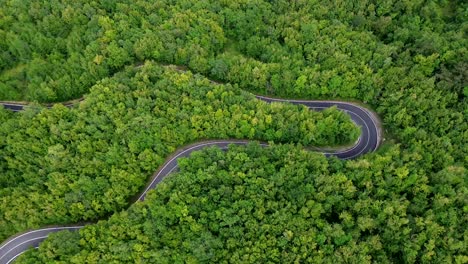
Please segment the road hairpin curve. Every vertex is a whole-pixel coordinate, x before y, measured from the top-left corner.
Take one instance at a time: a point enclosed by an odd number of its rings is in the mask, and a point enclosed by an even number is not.
[[[356,125],[360,127],[361,133],[359,138],[354,145],[344,150],[332,152],[318,151],[328,156],[335,156],[341,159],[351,159],[367,153],[375,151],[379,146],[382,136],[380,122],[377,116],[371,111],[354,103],[341,101],[296,100],[274,98],[256,95],[257,99],[270,103],[274,102],[298,104],[306,106],[310,109],[319,111],[334,106],[338,109],[348,114]],[[68,226],[60,226],[44,228],[21,233],[14,236],[8,239],[0,245],[0,264],[6,264],[10,263],[27,250],[33,247],[37,248],[40,243],[52,233],[64,230],[75,231],[81,229],[83,225]],[[227,150],[229,145],[245,145],[252,141],[246,140],[210,140],[195,143],[181,148],[170,156],[159,168],[154,174],[142,193],[138,197],[135,201],[143,201],[148,191],[156,187],[159,182],[178,168],[177,159],[181,157],[188,157],[193,151],[197,151],[207,147],[217,147],[223,150]],[[24,110],[27,106],[27,103],[21,102],[0,102],[5,108],[16,112]],[[82,99],[63,103],[70,107],[80,102]],[[268,147],[268,143],[259,143],[263,147]]]

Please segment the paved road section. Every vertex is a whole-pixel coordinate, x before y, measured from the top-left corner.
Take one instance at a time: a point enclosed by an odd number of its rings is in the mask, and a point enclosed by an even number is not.
[[[26,102],[14,102],[4,101],[0,101],[0,105],[3,105],[4,108],[10,110],[14,112],[19,112],[26,109],[27,108],[31,106]],[[83,98],[78,98],[80,99],[65,102],[61,103],[63,105],[67,107],[71,107],[75,105],[84,100]],[[54,104],[45,104],[44,106],[51,108]]]
[[[354,123],[361,128],[361,135],[355,145],[348,149],[339,152],[325,153],[337,156],[338,158],[345,159],[350,159],[369,152],[375,151],[379,146],[381,139],[380,124],[379,120],[375,114],[361,106],[351,103],[339,101],[326,101],[304,100],[297,100],[279,99],[261,96],[256,96],[256,98],[270,103],[275,102],[285,102],[304,105],[310,109],[319,111],[330,107],[335,106],[340,110],[349,114]]]
[[[35,230],[23,233],[12,238],[6,241],[1,245],[0,254],[0,263],[10,263],[20,255],[32,247],[37,248],[40,243],[52,233],[65,230],[73,231],[81,228],[84,226],[71,226],[69,227],[54,227]]]
[[[328,156],[333,155],[341,159],[349,159],[357,157],[365,153],[371,152],[377,149],[381,140],[381,133],[379,119],[370,111],[356,104],[338,101],[318,101],[278,99],[261,96],[256,96],[257,99],[270,103],[278,102],[282,103],[286,102],[294,104],[301,104],[306,106],[310,109],[319,111],[334,106],[350,115],[353,122],[361,128],[361,135],[354,145],[347,149],[334,152],[321,152]],[[12,262],[28,249],[37,247],[49,234],[63,230],[76,231],[84,226],[63,226],[61,227],[53,227],[28,231],[12,237],[0,245],[0,264],[7,264]],[[246,145],[250,141],[242,140],[214,140],[199,142],[185,147],[172,154],[167,160],[156,172],[153,176],[145,189],[138,198],[137,201],[143,201],[148,191],[156,187],[156,185],[178,168],[177,159],[181,157],[187,157],[194,151],[200,150],[207,147],[217,147],[226,150],[230,144],[241,145]],[[28,105],[9,102],[0,102],[5,108],[17,112],[22,110]],[[260,143],[264,148],[269,146],[265,143]],[[66,106],[72,106],[72,104],[66,104]]]
[[[7,109],[16,112],[22,111],[28,105],[20,104],[10,103],[0,102],[1,106],[2,104],[5,109]]]

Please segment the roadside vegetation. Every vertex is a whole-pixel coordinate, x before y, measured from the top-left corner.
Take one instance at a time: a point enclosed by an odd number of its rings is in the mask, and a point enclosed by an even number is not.
[[[396,146],[389,149],[383,154],[372,154],[363,159],[345,162],[335,159],[327,159],[323,155],[305,151],[301,146],[285,145],[262,148],[257,143],[244,147],[231,147],[227,153],[215,148],[193,153],[191,157],[180,161],[181,171],[163,181],[144,201],[131,206],[128,210],[114,215],[108,220],[86,227],[78,232],[63,232],[53,235],[37,250],[29,251],[18,263],[43,263],[53,261],[68,263],[300,263],[410,263],[414,262],[441,263],[463,263],[466,259],[465,228],[462,209],[466,204],[466,187],[462,180],[466,172],[463,168],[450,168],[433,176],[430,187],[428,177],[417,168],[418,158],[404,153]],[[402,165],[401,159],[408,160]]]
[[[63,1],[27,2],[3,0],[0,7],[0,100],[63,101],[89,94],[76,110],[57,106],[51,110],[29,111],[16,115],[0,111],[0,207],[1,237],[44,224],[94,219],[126,208],[128,197],[135,194],[166,156],[183,144],[204,138],[250,138],[306,145],[333,145],[352,141],[358,135],[347,117],[333,110],[322,113],[311,113],[299,107],[262,104],[240,90],[286,98],[358,100],[371,106],[382,119],[386,134],[392,137],[377,154],[369,154],[352,161],[327,160],[313,154],[304,154],[294,146],[278,147],[299,157],[310,156],[312,166],[303,179],[313,187],[307,195],[302,183],[293,178],[302,171],[291,168],[284,176],[299,192],[327,208],[315,217],[299,215],[304,203],[291,199],[281,205],[296,206],[297,212],[286,206],[284,219],[314,219],[302,227],[267,233],[270,244],[261,244],[262,252],[249,253],[239,247],[237,234],[215,232],[211,225],[217,218],[192,226],[171,205],[170,195],[203,195],[174,184],[193,176],[194,185],[199,186],[204,177],[227,177],[216,170],[210,171],[214,160],[230,160],[220,152],[212,159],[208,150],[201,155],[199,168],[192,157],[185,162],[207,173],[194,173],[188,166],[149,196],[149,200],[75,234],[58,233],[38,250],[23,256],[22,261],[34,263],[48,255],[54,259],[101,261],[114,257],[120,261],[129,256],[158,256],[172,263],[171,255],[179,260],[190,260],[187,252],[193,252],[194,262],[205,262],[207,256],[242,262],[289,260],[291,255],[306,261],[340,262],[340,258],[355,257],[356,262],[463,263],[468,261],[466,239],[468,235],[468,82],[468,4],[463,1],[261,1],[145,1]],[[349,192],[330,183],[329,201],[316,200],[322,176],[338,177],[355,191],[346,201],[339,200]],[[206,238],[231,235],[235,241],[218,248],[206,244],[213,252],[203,251],[193,236],[202,231]],[[267,150],[259,150],[256,158],[249,148],[232,150],[232,154],[258,159],[276,159],[285,166],[287,157],[276,157]],[[200,76],[164,70],[156,64],[174,64],[186,67],[193,72],[231,85],[213,85]],[[271,176],[256,168],[253,173],[266,181],[251,185],[260,195]],[[253,229],[249,238],[252,250],[267,237]],[[175,242],[161,249],[165,238],[154,235],[170,227],[172,231],[165,234]],[[298,253],[315,246],[317,258],[309,259]],[[151,217],[166,207],[168,222]],[[236,175],[244,169],[232,160],[232,168],[223,169]],[[231,225],[248,225],[255,215],[249,215]],[[211,200],[212,207],[206,214],[212,215],[223,206]],[[261,221],[279,220],[271,209]],[[96,230],[96,241],[105,245],[101,248],[92,243],[92,230]],[[314,241],[302,240],[293,235],[307,233]],[[112,254],[122,247],[129,255]],[[318,169],[313,160],[320,160],[325,168]],[[53,251],[66,241],[68,249]],[[253,257],[249,259],[236,259],[241,253]],[[141,70],[133,67],[147,61]],[[279,185],[268,190],[282,191]],[[218,185],[209,189],[217,193]]]
[[[68,108],[58,104],[51,109],[32,108],[22,113],[13,114],[1,109],[0,144],[0,235],[1,239],[20,231],[49,224],[61,224],[93,220],[127,208],[131,197],[142,190],[149,177],[167,157],[179,147],[202,139],[247,139],[278,142],[293,142],[308,146],[340,145],[354,142],[359,135],[359,130],[345,113],[332,108],[322,112],[310,111],[307,107],[274,103],[270,104],[258,100],[252,95],[228,85],[215,84],[203,77],[177,71],[154,63],[148,63],[138,68],[130,67],[111,78],[103,80],[94,86],[79,107]]]

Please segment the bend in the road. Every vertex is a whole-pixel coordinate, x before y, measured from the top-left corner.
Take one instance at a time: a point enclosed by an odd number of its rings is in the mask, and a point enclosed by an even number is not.
[[[380,124],[377,117],[370,111],[362,107],[352,103],[337,101],[318,101],[296,100],[279,99],[262,96],[256,96],[256,98],[269,103],[276,102],[283,102],[304,105],[313,110],[320,110],[334,106],[350,115],[353,122],[361,128],[361,134],[359,140],[351,147],[342,151],[330,152],[323,152],[326,156],[333,155],[341,159],[347,159],[354,158],[365,153],[375,151],[379,146],[381,139]],[[27,250],[32,247],[37,247],[51,233],[66,230],[78,230],[84,226],[61,226],[34,230],[17,235],[10,238],[0,245],[0,264],[10,263]],[[246,140],[210,140],[196,143],[176,151],[155,173],[146,187],[137,200],[143,201],[148,191],[154,188],[165,177],[169,175],[178,168],[177,159],[181,157],[187,157],[193,152],[211,146],[215,146],[225,150],[230,144],[245,145],[250,142]],[[27,106],[26,104],[9,102],[0,102],[4,107],[13,111],[21,111]],[[267,143],[261,143],[262,147],[268,147]],[[74,104],[69,104],[66,106],[71,106]]]

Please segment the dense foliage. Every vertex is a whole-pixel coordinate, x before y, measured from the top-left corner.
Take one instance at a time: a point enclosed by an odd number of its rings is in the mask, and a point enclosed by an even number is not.
[[[428,179],[417,167],[417,157],[401,153],[398,147],[393,147],[381,155],[368,156],[374,161],[372,167],[368,159],[345,162],[325,157],[290,145],[276,146],[263,149],[257,143],[246,147],[232,147],[227,153],[215,148],[192,154],[191,158],[180,160],[181,172],[165,180],[148,196],[146,201],[137,203],[124,212],[114,215],[108,220],[86,227],[79,232],[55,234],[36,250],[28,252],[19,263],[42,263],[54,261],[61,263],[316,263],[399,263],[407,262],[434,263],[463,263],[466,259],[466,220],[461,209],[465,205],[467,190],[463,183],[467,180],[466,169],[453,167],[436,175],[434,186],[428,186]],[[399,163],[401,159],[407,160],[406,164]]]
[[[116,72],[126,65],[148,59],[187,66],[194,71],[237,84],[243,89],[280,96],[310,98],[355,98],[376,107],[390,132],[416,151],[423,152],[424,159],[438,170],[459,160],[468,161],[465,149],[467,143],[468,87],[467,82],[468,40],[466,36],[468,4],[461,1],[360,1],[356,3],[345,1],[271,1],[144,1],[53,1],[24,3],[10,0],[3,0],[1,5],[0,40],[1,52],[0,99],[26,99],[44,101],[61,101],[74,98],[86,92],[95,82]]]
[[[464,1],[429,0],[425,1],[285,1],[134,0],[112,1],[74,1],[56,0],[44,2],[0,0],[0,99],[22,99],[42,101],[60,101],[75,98],[93,89],[79,109],[56,108],[41,112],[31,110],[17,117],[0,111],[0,164],[2,208],[0,214],[1,236],[44,223],[57,223],[98,217],[122,208],[162,160],[178,146],[203,137],[240,137],[317,144],[344,143],[355,136],[355,129],[347,133],[349,122],[337,113],[309,114],[306,110],[278,105],[266,106],[239,92],[238,88],[257,93],[300,98],[357,99],[373,107],[382,118],[392,146],[378,155],[369,155],[350,162],[328,160],[291,150],[324,163],[323,169],[311,170],[309,180],[314,192],[327,185],[326,198],[316,197],[321,192],[308,194],[325,209],[309,223],[294,228],[291,240],[280,244],[292,234],[273,233],[262,253],[247,253],[236,244],[239,238],[233,234],[234,243],[207,252],[195,247],[201,243],[191,237],[197,229],[188,232],[186,222],[165,222],[160,225],[180,228],[166,234],[177,243],[182,243],[185,252],[168,242],[162,250],[160,245],[167,237],[158,237],[143,216],[159,215],[159,209],[172,214],[159,205],[168,201],[153,196],[148,201],[78,234],[58,234],[37,252],[28,254],[32,262],[48,256],[68,259],[77,253],[76,261],[104,258],[120,250],[130,253],[124,256],[117,254],[114,258],[158,256],[184,257],[189,252],[201,262],[203,254],[236,261],[235,251],[253,257],[245,262],[269,257],[284,260],[310,246],[317,249],[307,252],[313,260],[317,253],[329,263],[351,255],[358,262],[369,260],[403,262],[467,262],[467,247],[468,87],[468,21],[468,3]],[[140,73],[118,73],[128,65],[137,65],[146,59],[161,63],[184,65],[193,71],[235,86],[214,86],[199,77],[162,73],[161,68],[150,65]],[[216,170],[196,174],[187,166],[172,182],[183,181],[184,177],[227,177]],[[252,157],[249,151],[235,150],[242,156],[284,161],[273,153],[259,151],[259,157]],[[186,195],[169,181],[158,196]],[[314,243],[300,242],[293,234],[314,229]],[[322,174],[354,186],[354,193],[326,181]],[[209,170],[211,161],[224,158],[221,153],[212,158],[193,165],[201,171]],[[265,241],[263,235],[253,231],[251,241]],[[107,247],[98,248],[93,241],[92,229],[100,236],[94,238]],[[300,168],[289,168],[287,177],[302,173]],[[292,209],[283,218],[304,217]],[[273,211],[266,215],[263,221],[277,221]],[[254,177],[267,177],[259,168]],[[243,171],[239,166],[233,165],[232,171]],[[268,123],[269,116],[280,124]],[[297,183],[298,192],[305,186]],[[301,207],[300,201],[289,201]],[[69,247],[59,247],[67,241]]]
[[[147,179],[177,147],[202,139],[242,138],[279,142],[293,142],[315,146],[340,144],[354,142],[360,132],[347,115],[335,109],[319,112],[311,111],[305,107],[282,104],[268,104],[256,99],[251,95],[227,85],[214,84],[205,78],[149,63],[139,68],[130,67],[125,71],[98,83],[78,108],[71,109],[58,105],[52,109],[39,111],[32,109],[14,116],[0,110],[0,146],[0,239],[19,231],[52,223],[66,223],[92,219],[126,208],[129,198],[141,190]]]

